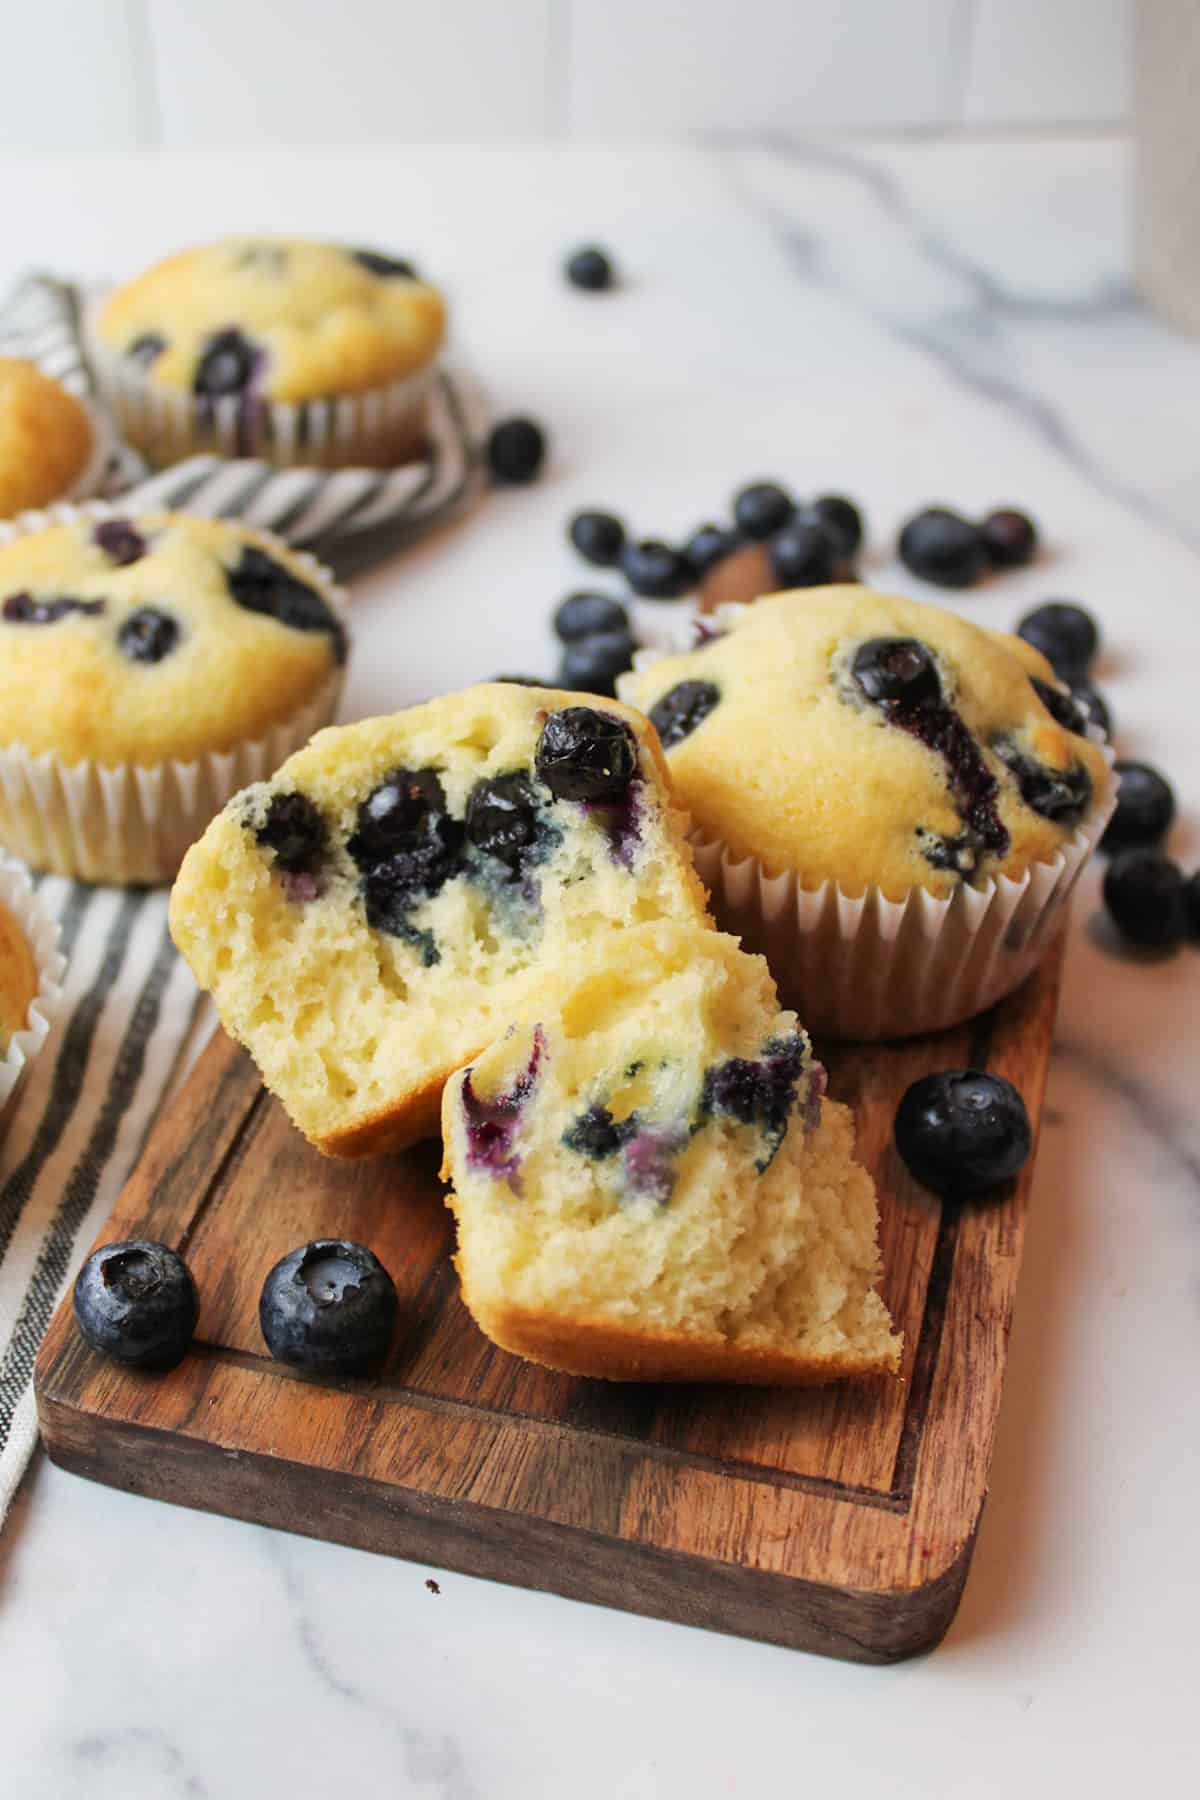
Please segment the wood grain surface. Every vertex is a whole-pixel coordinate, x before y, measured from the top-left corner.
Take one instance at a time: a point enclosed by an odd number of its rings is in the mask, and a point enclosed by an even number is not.
[[[82,1342],[65,1301],[43,1345],[36,1377],[41,1432],[54,1461],[130,1491],[518,1584],[850,1659],[889,1662],[934,1644],[950,1623],[964,1583],[987,1485],[1032,1169],[983,1202],[946,1209],[908,1176],[891,1143],[893,1113],[907,1084],[932,1069],[984,1065],[1014,1082],[1039,1121],[1061,960],[1061,938],[1037,976],[989,1014],[956,1031],[899,1045],[830,1049],[831,1092],[855,1108],[859,1155],[879,1185],[885,1296],[907,1345],[901,1379],[804,1391],[619,1385],[573,1378],[523,1363],[488,1344],[463,1308],[450,1258],[453,1228],[437,1183],[438,1145],[362,1163],[329,1162],[307,1146],[262,1088],[245,1054],[219,1034],[154,1132],[101,1240],[143,1235],[173,1244],[189,1259],[202,1299],[196,1346],[172,1373],[148,1376],[104,1361]],[[315,1382],[270,1361],[257,1326],[257,1298],[267,1270],[289,1248],[320,1235],[344,1235],[370,1244],[396,1278],[401,1323],[387,1364],[375,1379]]]

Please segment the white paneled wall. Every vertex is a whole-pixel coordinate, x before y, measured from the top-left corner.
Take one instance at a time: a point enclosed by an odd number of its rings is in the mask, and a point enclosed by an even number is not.
[[[418,138],[644,137],[854,128],[955,128],[1119,123],[1127,113],[1133,0],[0,0],[0,23],[9,74],[0,118],[0,147],[48,149],[208,146],[258,143],[363,144]]]

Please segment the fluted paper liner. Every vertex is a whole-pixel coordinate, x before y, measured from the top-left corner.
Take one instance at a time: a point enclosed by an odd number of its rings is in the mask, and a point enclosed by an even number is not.
[[[344,678],[344,666],[337,666],[303,707],[259,737],[188,761],[169,760],[149,765],[126,763],[110,766],[87,759],[68,765],[51,750],[35,754],[20,744],[0,745],[0,839],[4,848],[34,867],[86,881],[153,886],[172,880],[186,851],[231,797],[247,784],[268,778],[285,759],[334,718]],[[0,524],[0,543],[82,517],[93,519],[128,515],[117,506],[97,502],[81,507],[57,506]],[[255,536],[299,565],[344,625],[347,617],[346,595],[317,559],[290,546],[270,532],[255,527]]]
[[[25,1072],[44,1045],[55,1013],[61,1002],[65,961],[59,949],[59,926],[46,911],[34,891],[26,868],[0,854],[0,901],[15,918],[31,949],[40,981],[29,1007],[24,1028],[14,1033],[5,1052],[0,1055],[0,1125]]]
[[[1110,772],[1109,788],[1052,860],[1032,864],[1018,878],[1000,874],[978,887],[963,883],[946,899],[914,886],[903,900],[889,900],[875,884],[853,897],[832,880],[806,888],[800,870],[771,871],[754,855],[740,855],[695,824],[690,839],[697,871],[709,889],[717,924],[767,959],[784,1004],[796,1010],[807,1028],[820,1038],[877,1042],[947,1029],[987,1009],[1021,984],[1042,959],[1059,917],[1115,806],[1112,751],[1103,745]],[[635,668],[650,667],[663,653],[648,650],[636,656]]]
[[[213,399],[159,384],[127,356],[116,355],[101,339],[96,325],[103,294],[85,310],[83,325],[85,348],[101,396],[125,439],[155,467],[163,467],[202,451],[230,458],[258,457],[280,467],[392,467],[420,456],[424,445],[436,359],[404,377],[360,392],[288,403],[253,395],[229,395]]]

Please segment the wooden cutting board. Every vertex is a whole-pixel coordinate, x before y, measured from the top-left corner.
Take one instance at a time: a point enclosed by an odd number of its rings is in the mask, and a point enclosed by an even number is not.
[[[103,1235],[163,1239],[187,1255],[203,1302],[194,1350],[167,1376],[138,1374],[106,1361],[83,1344],[64,1301],[42,1348],[36,1378],[41,1434],[54,1461],[133,1492],[525,1586],[864,1662],[895,1661],[938,1641],[961,1597],[986,1489],[1032,1170],[985,1202],[946,1209],[908,1177],[891,1144],[892,1117],[905,1087],[928,1070],[986,1065],[1022,1090],[1036,1128],[1040,1116],[1061,964],[1061,937],[1041,971],[1015,995],[969,1027],[902,1045],[829,1051],[831,1092],[856,1110],[859,1154],[879,1184],[885,1297],[906,1340],[903,1379],[801,1392],[617,1385],[556,1375],[491,1348],[463,1309],[451,1260],[452,1226],[437,1184],[438,1146],[354,1165],[325,1160],[309,1148],[262,1088],[246,1055],[219,1034],[160,1122]],[[344,1235],[371,1245],[397,1280],[402,1319],[390,1360],[378,1379],[313,1382],[270,1361],[257,1328],[257,1301],[265,1273],[287,1249],[320,1235]]]

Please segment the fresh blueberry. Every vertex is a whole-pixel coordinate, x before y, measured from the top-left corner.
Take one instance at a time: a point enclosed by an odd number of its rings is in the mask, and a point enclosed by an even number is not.
[[[690,568],[681,553],[660,540],[649,539],[625,544],[621,558],[622,570],[634,592],[646,598],[665,599],[676,598],[687,592],[692,580]]]
[[[115,518],[101,521],[94,529],[93,540],[112,562],[120,566],[129,566],[144,557],[147,551],[147,542],[127,519]]]
[[[461,1091],[461,1101],[466,1132],[468,1165],[493,1177],[507,1180],[514,1190],[518,1190],[520,1158],[514,1146],[524,1106],[535,1088],[545,1047],[541,1025],[535,1027],[532,1049],[526,1066],[510,1090],[489,1099],[477,1095],[473,1086],[471,1068],[465,1071]]]
[[[167,347],[167,339],[159,333],[148,332],[140,335],[129,344],[125,351],[126,358],[137,363],[144,368],[148,368]]]
[[[1099,728],[1106,738],[1111,740],[1113,733],[1113,723],[1111,709],[1106,697],[1090,680],[1080,680],[1070,683],[1071,695],[1084,716],[1086,723]]]
[[[746,1124],[757,1125],[767,1141],[767,1152],[755,1163],[760,1173],[765,1170],[786,1134],[790,1113],[796,1104],[806,1040],[798,1033],[784,1039],[771,1040],[764,1046],[761,1060],[733,1058],[705,1070],[699,1107],[701,1118],[726,1115]]]
[[[273,852],[277,866],[286,873],[296,875],[316,875],[328,847],[328,830],[321,812],[308,797],[298,791],[273,794],[262,823],[255,829],[256,841],[262,848]]]
[[[1027,1160],[1032,1147],[1032,1131],[1023,1097],[1009,1082],[992,1074],[968,1069],[930,1074],[908,1087],[897,1111],[894,1128],[896,1148],[914,1178],[944,1197],[959,1199],[991,1187],[1014,1176]]]
[[[559,680],[562,687],[608,697],[614,697],[616,678],[631,668],[636,645],[628,630],[599,631],[567,643],[562,656]]]
[[[965,588],[974,584],[989,566],[987,552],[977,529],[972,523],[949,509],[936,507],[920,511],[904,525],[899,538],[899,554],[902,561],[913,574],[931,583],[950,588]]]
[[[534,482],[541,472],[546,452],[546,440],[542,428],[533,420],[523,417],[514,417],[497,423],[490,432],[486,446],[486,456],[494,480],[499,484],[522,485]]]
[[[565,1147],[591,1160],[598,1161],[607,1159],[623,1147],[637,1131],[637,1115],[633,1114],[621,1121],[615,1121],[607,1108],[601,1105],[593,1105],[580,1114],[563,1133],[562,1142]]]
[[[289,1252],[270,1270],[262,1289],[259,1306],[260,1329],[272,1357],[287,1365],[328,1375],[355,1375],[383,1357],[390,1346],[399,1309],[392,1277],[369,1249],[347,1239],[319,1239]]]
[[[446,796],[437,772],[430,768],[415,770],[396,768],[375,786],[357,809],[356,828],[346,847],[359,868],[387,859],[399,851],[409,848],[416,837],[428,833],[447,810]]]
[[[216,398],[243,393],[251,382],[259,363],[259,354],[238,329],[230,327],[215,334],[208,340],[194,375],[193,390],[198,395],[210,398]]]
[[[153,607],[146,606],[137,609],[127,617],[118,629],[117,644],[122,653],[132,661],[154,664],[161,661],[174,650],[181,636],[179,623],[172,615]]]
[[[737,532],[710,522],[702,525],[693,532],[683,549],[683,557],[696,582],[701,581],[711,570],[739,547],[741,539]]]
[[[1010,739],[997,736],[991,747],[1015,776],[1023,801],[1041,816],[1063,825],[1078,820],[1091,801],[1093,790],[1091,776],[1083,764],[1075,762],[1065,769],[1052,768],[1026,753]]]
[[[853,658],[852,669],[853,678],[866,697],[876,704],[907,709],[939,705],[942,698],[940,678],[932,654],[924,644],[914,639],[872,639],[860,645]]]
[[[1103,885],[1103,900],[1120,933],[1129,941],[1143,947],[1163,949],[1174,948],[1185,936],[1188,922],[1184,878],[1177,864],[1151,849],[1130,849],[1115,857],[1106,872]]]
[[[5,620],[12,623],[41,624],[54,623],[73,613],[89,616],[98,616],[105,612],[105,603],[102,599],[82,600],[65,596],[46,598],[35,598],[26,591],[6,597],[1,613]]]
[[[574,286],[587,291],[603,291],[612,287],[615,279],[613,263],[608,253],[596,246],[583,246],[571,253],[565,261],[564,267],[567,280]]]
[[[88,1256],[76,1279],[73,1295],[74,1312],[83,1337],[94,1349],[131,1366],[166,1369],[180,1362],[193,1337],[199,1312],[197,1291],[189,1269],[176,1252],[164,1244],[145,1240],[127,1240],[105,1245]]]
[[[1099,633],[1095,620],[1084,609],[1070,601],[1050,601],[1033,610],[1020,621],[1016,633],[1045,656],[1060,679],[1070,683],[1085,677],[1099,647]]]
[[[1174,792],[1168,781],[1150,765],[1134,761],[1116,761],[1113,771],[1118,780],[1116,808],[1100,841],[1100,847],[1109,854],[1135,847],[1142,848],[1155,846],[1165,837],[1175,817],[1176,803]]]
[[[1033,560],[1037,550],[1038,534],[1033,520],[1026,514],[1015,509],[1003,508],[989,513],[980,523],[979,532],[991,566],[1001,570],[1025,566]]]
[[[1063,728],[1078,735],[1086,735],[1087,717],[1070,691],[1058,685],[1045,682],[1036,677],[1030,677],[1031,685],[1048,712]]]
[[[349,253],[356,262],[370,273],[381,278],[402,278],[412,280],[418,280],[417,271],[411,261],[368,249],[354,248]]]
[[[835,579],[837,565],[834,545],[823,527],[815,521],[795,518],[769,540],[768,551],[774,576],[783,586],[798,588],[826,585]]]
[[[606,594],[585,591],[574,593],[561,603],[553,616],[553,629],[561,641],[568,643],[601,632],[629,632],[629,615],[621,602]]]
[[[535,760],[537,773],[556,798],[577,801],[616,801],[625,795],[638,769],[638,752],[635,737],[624,721],[612,714],[580,705],[549,714],[539,738]]]
[[[764,481],[748,485],[736,494],[733,507],[734,517],[738,529],[745,537],[756,540],[764,540],[773,537],[792,517],[796,510],[796,502],[780,484]]]
[[[682,741],[698,728],[719,703],[720,689],[712,681],[688,680],[675,685],[658,700],[650,711],[649,716],[657,731],[663,748],[667,749]]]
[[[832,544],[837,557],[843,561],[853,558],[861,547],[864,535],[862,515],[855,503],[842,495],[822,495],[803,510],[803,516],[819,524]]]
[[[1183,899],[1185,918],[1189,935],[1194,940],[1200,940],[1200,871],[1186,880],[1183,891]]]
[[[336,660],[344,663],[347,648],[345,631],[325,598],[307,585],[282,564],[257,547],[245,546],[234,569],[227,571],[227,582],[234,601],[244,609],[273,618],[286,627],[304,632],[325,631],[330,636]]]
[[[468,798],[465,817],[465,836],[478,849],[502,861],[515,872],[527,858],[538,837],[537,798],[529,776],[523,770],[481,780],[474,786]]]
[[[597,510],[585,510],[574,515],[569,524],[570,541],[585,560],[600,567],[617,563],[625,542],[626,533],[623,523],[613,514]]]

